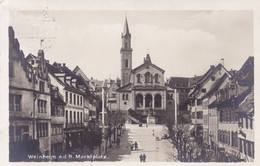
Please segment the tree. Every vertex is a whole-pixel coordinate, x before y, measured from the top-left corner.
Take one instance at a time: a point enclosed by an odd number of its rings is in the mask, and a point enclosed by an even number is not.
[[[108,114],[108,123],[111,127],[112,129],[113,127],[114,137],[114,142],[113,140],[114,144],[117,136],[118,138],[118,128],[120,131],[120,135],[121,133],[121,129],[120,125],[121,126],[125,123],[125,119],[122,112],[120,111],[114,111]]]
[[[88,131],[87,128],[84,131],[84,135],[83,144],[86,145],[87,145],[88,149],[89,147],[90,153],[92,156],[93,158],[94,148],[101,145],[102,141],[102,132],[99,130],[94,130]],[[93,160],[93,159],[94,158],[90,159]]]
[[[164,115],[163,114],[163,119],[165,124],[168,129],[168,133],[170,138],[170,141],[176,149],[178,154],[174,154],[176,158],[180,161],[184,162],[191,161],[189,162],[196,161],[200,161],[202,156],[202,150],[198,145],[198,144],[192,134],[192,130],[193,130],[192,126],[189,124],[179,124],[175,125],[174,120],[174,112],[172,111],[166,111]]]

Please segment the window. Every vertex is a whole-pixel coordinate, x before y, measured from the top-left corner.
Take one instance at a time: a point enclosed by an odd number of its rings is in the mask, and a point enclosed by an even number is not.
[[[125,68],[128,68],[128,59],[126,59],[125,62]]]
[[[9,111],[21,111],[21,97],[23,96],[19,95],[9,94]]]
[[[77,123],[79,123],[79,112],[77,112]]]
[[[9,77],[13,77],[14,75],[14,67],[12,62],[9,62]]]
[[[201,105],[202,104],[202,100],[201,99],[197,99],[197,105]]]
[[[76,112],[74,112],[74,123],[76,123]]]
[[[83,123],[83,119],[82,115],[83,115],[81,111],[80,116],[80,122]]]
[[[140,94],[139,93],[136,97],[136,107],[143,107],[143,96]]]
[[[197,112],[197,119],[203,119],[203,113],[204,112],[201,111]]]
[[[126,100],[128,100],[128,94],[126,94]]]
[[[41,81],[39,83],[39,90],[40,92],[44,92],[44,83],[45,82]]]
[[[206,93],[206,89],[204,88],[205,89],[201,89],[202,94],[203,93]]]
[[[37,101],[37,107],[38,113],[46,113],[46,105],[47,101],[39,99]]]
[[[248,118],[246,116],[246,129],[248,129]]]
[[[63,125],[61,124],[52,124],[51,127],[51,134],[54,135],[59,135],[63,134]]]
[[[159,94],[155,96],[155,107],[161,108],[160,107],[162,106],[161,101],[162,98],[161,95],[160,96]]]
[[[140,81],[141,77],[141,74],[138,74],[136,75],[137,79],[137,83],[141,83],[141,79]]]
[[[155,83],[159,83],[159,74],[155,74],[154,79],[155,77]]]
[[[123,100],[125,100],[125,94],[123,94],[122,97]]]
[[[47,137],[48,135],[48,123],[37,123],[36,128],[37,132],[37,136],[38,138],[43,137]]]
[[[72,93],[70,93],[70,104],[72,104]]]
[[[145,83],[151,83],[152,81],[151,75],[148,71],[146,74],[145,72]]]
[[[51,116],[55,116],[62,117],[64,116],[64,111],[62,106],[59,106],[55,105],[57,106],[52,106],[51,109]]]
[[[70,111],[70,123],[72,123],[72,111]]]
[[[77,95],[77,105],[79,105],[79,95]]]
[[[68,111],[66,109],[66,125],[68,122]]]
[[[74,105],[76,105],[76,94],[74,94]]]
[[[65,95],[65,101],[68,102],[68,92],[66,90]]]
[[[250,119],[250,129],[253,129],[253,119]]]
[[[127,42],[125,42],[125,48],[127,48]]]
[[[34,65],[34,60],[31,60],[31,64]]]
[[[83,103],[82,99],[82,95],[80,98],[80,103],[81,107],[83,105],[82,101]]]
[[[195,119],[195,112],[192,112],[192,119]]]
[[[211,81],[215,81],[215,76],[211,76]]]

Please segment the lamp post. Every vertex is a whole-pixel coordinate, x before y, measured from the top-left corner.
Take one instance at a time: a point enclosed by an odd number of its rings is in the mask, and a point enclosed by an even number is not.
[[[177,89],[174,89],[175,97],[175,103],[174,101],[175,105],[175,125],[177,125]]]

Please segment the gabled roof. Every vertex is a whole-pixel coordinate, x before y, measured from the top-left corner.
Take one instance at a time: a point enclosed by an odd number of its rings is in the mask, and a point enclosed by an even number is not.
[[[211,88],[202,98],[203,99],[210,96],[215,92],[217,91],[224,81],[228,76],[225,72],[225,74],[223,76],[216,81],[215,82]]]
[[[147,61],[144,62],[144,63],[132,70],[132,73],[135,73],[137,70],[150,66],[155,68],[163,73],[166,72],[164,70],[157,66]]]
[[[168,86],[175,89],[176,88],[188,88],[189,86],[189,78],[185,77],[170,77],[169,81]]]
[[[121,91],[127,91],[131,90],[132,84],[133,83],[129,83],[117,89],[116,91],[120,92]]]
[[[196,94],[200,91],[197,90],[200,89],[203,83],[209,78],[210,78],[215,71],[221,68],[222,68],[227,71],[225,72],[229,74],[227,75],[230,76],[230,74],[226,68],[220,63],[215,67],[212,65],[208,71],[204,74],[200,80],[198,80],[198,83],[197,83],[195,88],[191,94]]]
[[[25,59],[28,61],[30,59],[36,58],[36,56],[30,53]]]
[[[242,66],[240,70],[234,75],[233,76],[231,79],[237,82],[238,82],[239,85],[244,86],[252,86],[254,83],[254,57],[249,57],[246,61]]]

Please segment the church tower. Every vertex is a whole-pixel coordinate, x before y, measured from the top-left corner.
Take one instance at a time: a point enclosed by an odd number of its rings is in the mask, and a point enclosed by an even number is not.
[[[131,39],[131,35],[129,31],[127,19],[126,17],[125,21],[123,33],[121,35],[122,42],[122,46],[120,51],[121,55],[121,86],[123,86],[129,83],[130,81],[130,75],[132,68],[132,56]]]

